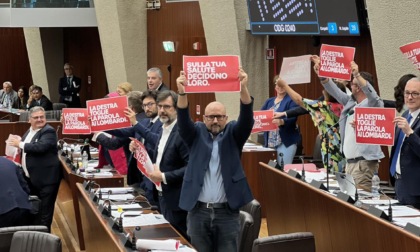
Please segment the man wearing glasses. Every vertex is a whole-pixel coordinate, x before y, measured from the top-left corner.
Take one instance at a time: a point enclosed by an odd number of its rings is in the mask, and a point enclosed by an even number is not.
[[[59,98],[60,103],[64,103],[67,104],[67,107],[72,108],[79,108],[81,107],[81,103],[79,95],[81,88],[81,79],[73,75],[73,67],[70,63],[65,63],[64,68],[65,76],[61,77],[59,81],[59,88],[60,100]]]
[[[43,107],[45,111],[48,111],[53,110],[52,103],[43,93],[42,88],[38,86],[35,86],[32,90],[31,94],[33,99],[31,103],[27,105],[29,110],[34,107],[38,106]]]
[[[416,77],[407,82],[404,93],[404,99],[407,111],[402,114],[402,116],[395,117],[394,122],[396,126],[395,143],[391,150],[390,171],[391,175],[395,178],[395,193],[400,203],[413,206],[416,208],[420,209],[420,188],[419,184],[420,178],[420,170],[418,169],[420,164],[420,124],[419,120],[420,106],[420,79]]]
[[[334,82],[329,78],[320,78],[321,83],[327,92],[343,105],[342,112],[340,116],[339,122],[341,141],[341,150],[346,158],[346,165],[345,172],[353,176],[357,185],[362,185],[366,187],[370,187],[373,174],[379,170],[379,161],[384,155],[379,145],[363,144],[356,144],[356,138],[355,131],[352,125],[354,118],[354,114],[350,112],[356,107],[384,107],[384,103],[375,90],[372,85],[373,81],[372,75],[366,72],[360,72],[357,64],[352,60],[351,68],[353,79],[351,83],[351,90],[352,94],[350,95],[340,90]],[[317,74],[320,61],[318,56],[312,56],[312,60],[315,64],[314,69]]]
[[[241,157],[242,149],[250,134],[254,123],[253,114],[253,101],[247,89],[248,75],[240,68],[238,76],[241,83],[240,100],[240,113],[237,121],[227,122],[226,108],[221,102],[211,102],[205,109],[204,122],[193,122],[190,117],[188,107],[188,101],[185,89],[186,78],[182,70],[177,80],[178,93],[180,97],[178,103],[179,133],[190,149],[190,158],[183,182],[180,203],[180,207],[188,211],[187,224],[187,230],[193,246],[199,251],[222,251],[237,252],[237,239],[240,229],[239,208],[252,201],[253,197],[241,164]]]
[[[175,92],[168,90],[163,90],[158,93],[156,101],[158,110],[159,119],[162,124],[161,131],[158,138],[153,155],[151,159],[154,164],[154,171],[148,174],[150,178],[153,182],[159,182],[160,186],[156,186],[160,209],[166,220],[180,232],[183,236],[187,238],[186,229],[186,220],[187,212],[179,208],[179,202],[183,178],[186,167],[188,163],[189,150],[180,136],[178,132],[177,115],[176,107],[178,96]],[[134,141],[130,143],[130,150],[135,151],[138,147]],[[153,101],[143,100],[144,105]],[[138,126],[138,122],[134,127]]]
[[[22,139],[15,137],[6,143],[22,150],[22,168],[26,177],[32,195],[37,195],[41,201],[40,213],[40,222],[38,224],[47,226],[50,231],[54,210],[54,206],[60,183],[61,177],[61,172],[59,164],[57,144],[57,136],[54,128],[46,123],[45,111],[42,107],[36,106],[29,111],[29,122],[31,125],[30,129],[23,135]]]

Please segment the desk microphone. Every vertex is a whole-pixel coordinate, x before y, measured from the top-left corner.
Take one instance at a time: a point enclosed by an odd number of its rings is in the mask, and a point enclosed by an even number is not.
[[[84,152],[86,152],[88,156],[88,160],[91,160],[90,147],[89,140],[90,142],[89,138],[86,138],[83,142],[83,146],[81,150],[81,154],[82,156]]]
[[[329,152],[329,138],[328,133],[342,121],[345,119],[347,119],[347,117],[354,114],[354,110],[352,107],[345,116],[336,122],[336,123],[329,127],[327,129],[323,135],[323,137],[325,140],[326,152],[324,162],[326,165],[327,181],[326,179],[327,185],[327,191],[329,191],[329,175],[330,171]]]
[[[352,197],[348,195],[346,191],[345,194],[346,195],[350,197],[350,199],[346,199],[341,196],[337,195],[338,197],[350,203],[352,203],[357,207],[361,207],[362,204],[361,203],[359,200],[358,189],[355,183],[354,183],[348,179],[347,178],[346,174],[338,172],[335,174],[337,174],[343,179],[350,183],[350,184],[354,186],[355,190],[355,195],[354,202],[352,202],[351,198]]]
[[[300,160],[301,158],[302,163],[301,178],[302,181],[306,182],[306,177],[304,163],[304,158],[303,156],[299,156]]]
[[[280,170],[283,171],[284,171],[284,166],[283,153],[281,152],[279,153],[280,159],[280,165],[279,163],[280,167]]]
[[[387,198],[389,202],[387,203],[389,203],[388,208],[388,220],[391,222],[393,218],[393,213],[391,204],[391,200],[389,196],[385,194],[382,190],[377,190],[383,195],[387,197],[385,198]]]

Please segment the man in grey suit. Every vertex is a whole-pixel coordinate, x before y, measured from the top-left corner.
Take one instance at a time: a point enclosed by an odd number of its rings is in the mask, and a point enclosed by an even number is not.
[[[3,83],[3,88],[0,92],[0,103],[4,108],[8,108],[10,103],[12,108],[18,108],[18,95],[16,91],[14,89],[13,91],[12,83],[9,81],[7,81]]]

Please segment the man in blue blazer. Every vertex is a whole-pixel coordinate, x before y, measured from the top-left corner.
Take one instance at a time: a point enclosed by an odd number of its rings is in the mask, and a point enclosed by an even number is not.
[[[5,227],[25,225],[29,224],[29,215],[31,207],[29,200],[29,188],[20,171],[17,165],[10,160],[4,157],[0,157],[0,228]]]
[[[401,116],[395,118],[394,122],[396,126],[395,142],[391,151],[390,170],[391,176],[395,178],[395,188],[396,196],[400,203],[410,205],[420,209],[420,172],[419,168],[420,164],[420,107],[420,78],[413,78],[407,82],[404,93],[405,104],[408,110]]]
[[[227,122],[226,107],[219,102],[212,102],[205,107],[204,122],[193,122],[189,116],[188,101],[184,86],[186,79],[183,70],[177,80],[179,97],[178,106],[178,129],[179,133],[190,149],[190,157],[181,192],[180,207],[188,211],[187,224],[187,230],[193,246],[199,251],[222,251],[237,252],[237,239],[240,229],[239,208],[252,201],[253,197],[244,172],[241,162],[242,149],[250,134],[254,123],[253,114],[253,101],[247,89],[248,76],[241,68],[237,76],[241,82],[240,103],[240,113],[237,121]]]
[[[179,202],[184,174],[188,162],[189,154],[189,150],[178,133],[176,104],[178,98],[175,92],[169,90],[159,91],[157,98],[157,103],[159,118],[163,125],[155,150],[152,160],[154,164],[154,171],[148,174],[152,182],[160,182],[160,187],[156,187],[161,211],[164,216],[183,236],[187,238],[186,229],[186,220],[187,212],[179,208]],[[130,145],[130,150],[134,151],[137,147],[133,141]]]
[[[38,106],[33,108],[29,112],[29,122],[31,125],[30,129],[24,134],[21,140],[14,138],[7,143],[22,150],[22,167],[25,173],[32,195],[38,196],[41,201],[40,214],[40,224],[46,226],[50,229],[53,217],[54,210],[54,206],[60,183],[62,176],[58,158],[57,137],[55,129],[46,123],[45,109]]]

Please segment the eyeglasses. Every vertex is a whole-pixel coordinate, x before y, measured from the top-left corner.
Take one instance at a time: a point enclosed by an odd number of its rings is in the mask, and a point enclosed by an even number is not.
[[[40,120],[45,119],[45,116],[34,116],[30,118],[33,118],[31,119],[37,120],[42,119]]]
[[[214,121],[215,117],[217,120],[217,121],[221,121],[225,119],[226,117],[226,115],[204,115],[204,117],[205,117],[207,121]]]
[[[157,103],[150,102],[146,104],[143,104],[142,107],[145,108],[148,107],[146,108],[151,108]]]
[[[411,95],[414,99],[419,97],[420,95],[420,93],[418,92],[411,92],[411,93],[407,91],[404,92],[404,97],[409,98],[410,96]]]
[[[158,109],[162,109],[163,108],[165,110],[167,110],[175,106],[169,105],[157,105],[158,107]]]

